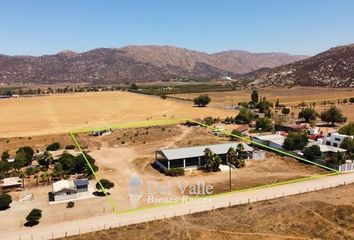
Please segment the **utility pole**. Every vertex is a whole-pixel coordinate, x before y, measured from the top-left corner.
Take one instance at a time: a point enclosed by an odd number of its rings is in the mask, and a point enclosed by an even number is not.
[[[231,176],[231,166],[229,162],[229,187],[230,193],[232,190]]]

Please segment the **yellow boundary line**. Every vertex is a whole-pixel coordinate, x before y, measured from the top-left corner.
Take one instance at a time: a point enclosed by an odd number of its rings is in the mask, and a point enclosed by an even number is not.
[[[119,210],[115,202],[101,183],[100,178],[91,165],[86,156],[75,136],[78,133],[85,133],[91,131],[96,131],[110,129],[121,129],[141,127],[149,127],[165,125],[170,125],[184,122],[189,121],[210,129],[214,129],[212,127],[190,119],[172,119],[168,120],[159,120],[129,123],[112,125],[111,127],[96,128],[92,128],[83,130],[76,132],[70,132],[70,135],[78,149],[83,156],[86,162],[93,174],[96,181],[100,184],[101,189],[108,201],[112,208],[114,213],[118,215],[141,211],[149,209],[159,208],[172,205],[183,204],[180,200],[175,202],[159,204],[151,206],[146,206],[135,209]],[[285,185],[292,183],[300,182],[308,180],[313,179],[340,174],[341,172],[299,157],[288,153],[250,140],[246,138],[237,136],[230,133],[226,131],[222,131],[224,134],[238,138],[269,149],[288,156],[313,164],[331,171],[330,173],[323,174],[319,174],[311,176],[295,179],[253,187],[235,190],[221,193],[203,196],[198,196],[198,198],[215,198],[220,196],[227,195],[255,190],[268,188],[276,186]]]

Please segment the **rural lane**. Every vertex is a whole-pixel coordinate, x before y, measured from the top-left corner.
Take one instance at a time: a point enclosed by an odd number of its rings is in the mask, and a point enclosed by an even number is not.
[[[175,216],[179,216],[197,212],[207,211],[220,208],[253,202],[261,201],[293,195],[306,192],[314,191],[347,184],[354,183],[354,173],[343,174],[328,176],[282,185],[273,186],[265,188],[254,189],[246,191],[223,194],[208,198],[204,198],[202,202],[190,202],[173,205],[169,205],[124,213],[118,215],[114,214],[109,214],[101,216],[95,216],[87,218],[47,225],[43,224],[30,228],[22,228],[18,230],[10,232],[0,232],[0,239],[13,240],[43,240],[75,235],[105,229],[133,224],[167,218]]]

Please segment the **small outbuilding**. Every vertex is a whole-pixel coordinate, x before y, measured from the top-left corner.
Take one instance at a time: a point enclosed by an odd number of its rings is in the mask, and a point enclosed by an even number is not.
[[[278,149],[282,149],[285,139],[285,137],[279,134],[272,134],[268,135],[262,135],[253,137],[252,140],[255,142],[263,144],[270,147]]]
[[[5,178],[0,181],[0,192],[8,191],[19,188],[23,186],[23,181],[18,177],[11,177],[9,178]]]
[[[74,184],[77,190],[77,192],[87,192],[88,190],[89,180],[87,179],[76,179],[75,181],[74,179]]]
[[[76,192],[77,194],[77,189],[73,181],[65,180],[59,180],[61,181],[54,182],[52,186],[52,192],[53,200],[56,201],[66,200],[75,198]]]

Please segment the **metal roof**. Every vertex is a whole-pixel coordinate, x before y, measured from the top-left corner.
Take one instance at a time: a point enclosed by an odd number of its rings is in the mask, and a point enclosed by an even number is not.
[[[270,135],[263,135],[255,136],[254,139],[257,139],[263,141],[272,141],[276,140],[285,139],[285,137],[279,134],[272,134]]]
[[[346,152],[347,150],[340,148],[328,145],[321,144],[317,142],[311,142],[309,143],[308,143],[307,147],[309,147],[315,145],[319,146],[321,152]]]
[[[11,177],[9,178],[5,178],[1,181],[2,183],[0,184],[2,187],[6,187],[15,186],[22,185],[22,180],[18,177]]]
[[[74,180],[74,182],[75,186],[87,186],[89,184],[89,180],[87,179],[78,179]]]
[[[59,192],[63,190],[72,190],[76,191],[76,187],[72,181],[66,180],[59,180],[61,181],[54,182],[52,186],[53,188],[53,193]]]
[[[218,144],[211,145],[207,145],[190,147],[171,149],[160,150],[159,152],[160,152],[167,158],[165,159],[172,160],[190,158],[199,157],[204,156],[204,152],[206,148],[208,148],[214,153],[219,155],[224,154],[226,154],[231,147],[233,147],[236,151],[237,147],[237,145],[241,142],[236,142],[232,143]],[[253,148],[248,145],[244,143],[241,143],[244,147],[245,151],[250,152],[254,150]]]

